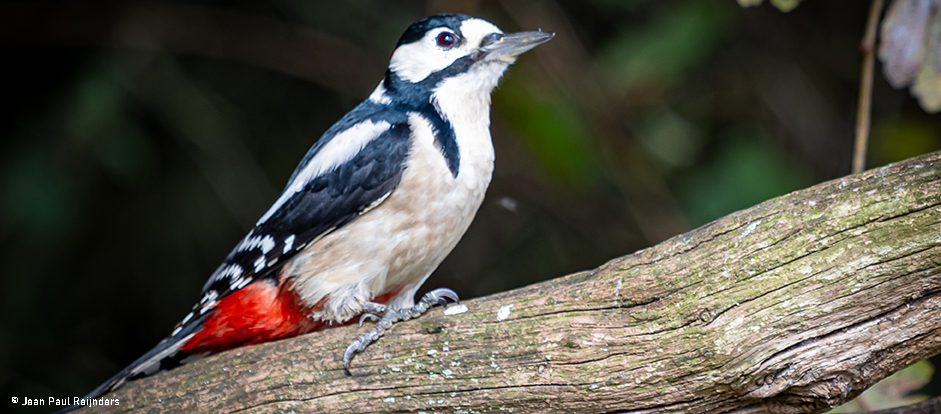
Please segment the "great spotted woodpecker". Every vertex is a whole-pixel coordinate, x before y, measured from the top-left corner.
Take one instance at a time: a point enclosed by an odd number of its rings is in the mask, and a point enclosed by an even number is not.
[[[379,320],[376,327],[348,346],[342,362],[347,373],[351,356],[381,336],[395,322],[416,317],[444,298],[458,300],[451,289],[434,289],[415,304],[415,292],[463,236],[481,203],[492,176],[494,153],[489,130],[490,94],[509,65],[522,53],[553,38],[553,34],[540,31],[506,34],[486,20],[462,15],[436,15],[413,23],[397,42],[385,77],[371,95],[327,130],[302,159],[279,198],[217,268],[203,287],[202,297],[165,340],[86,396],[93,399],[121,387],[126,381],[175,367],[197,357],[231,348],[299,335],[350,321],[358,315]]]

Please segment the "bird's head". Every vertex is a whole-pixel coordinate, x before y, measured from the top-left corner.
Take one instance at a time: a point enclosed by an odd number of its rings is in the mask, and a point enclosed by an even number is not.
[[[458,14],[431,16],[412,24],[401,37],[392,55],[388,74],[408,83],[419,84],[428,89],[435,89],[444,81],[458,77],[470,88],[469,92],[480,92],[488,94],[496,85],[505,70],[521,54],[551,39],[555,34],[541,31],[512,33],[505,33],[493,24],[483,19]]]

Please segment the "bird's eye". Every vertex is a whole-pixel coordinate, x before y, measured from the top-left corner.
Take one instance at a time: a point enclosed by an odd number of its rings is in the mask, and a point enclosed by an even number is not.
[[[449,48],[453,46],[456,41],[456,37],[453,33],[447,32],[441,32],[436,38],[436,42],[440,47]]]

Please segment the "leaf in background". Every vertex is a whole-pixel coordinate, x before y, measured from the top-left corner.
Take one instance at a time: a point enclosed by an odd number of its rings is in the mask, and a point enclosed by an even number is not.
[[[928,112],[935,113],[941,110],[941,13],[937,9],[931,18],[927,42],[927,50],[920,69],[911,89],[911,94],[918,99],[921,106]]]
[[[761,4],[762,4],[763,0],[737,0],[737,1],[741,7],[750,7],[757,6]]]
[[[930,0],[895,0],[889,7],[882,22],[881,33],[881,41],[878,52],[879,57],[883,64],[883,71],[887,80],[894,88],[899,89],[908,85],[916,76],[925,53],[925,45],[924,38],[929,16]]]
[[[770,3],[781,11],[784,12],[788,12],[792,10],[798,6],[801,0],[770,0]],[[764,0],[737,0],[740,6],[745,7],[759,6]]]
[[[879,57],[882,62],[885,77],[894,88],[901,89],[911,84],[911,94],[917,99],[924,110],[933,113],[941,111],[941,11],[941,0],[894,0],[890,6],[882,23]]]
[[[792,10],[797,7],[801,0],[770,0],[771,4],[783,12],[787,12]]]

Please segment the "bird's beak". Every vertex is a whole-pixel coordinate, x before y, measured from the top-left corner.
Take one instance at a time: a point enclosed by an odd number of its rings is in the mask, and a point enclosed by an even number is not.
[[[512,63],[521,54],[535,47],[548,41],[554,37],[555,33],[539,31],[532,31],[530,32],[523,32],[503,34],[494,34],[491,42],[482,47],[481,50],[484,54],[483,60],[487,60],[491,61],[496,60]]]

